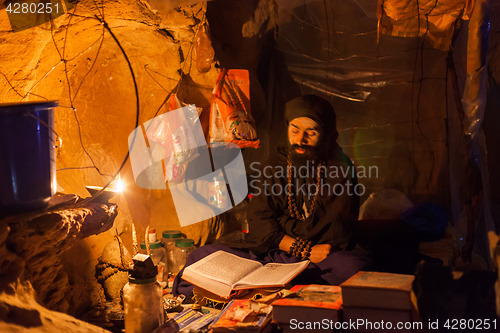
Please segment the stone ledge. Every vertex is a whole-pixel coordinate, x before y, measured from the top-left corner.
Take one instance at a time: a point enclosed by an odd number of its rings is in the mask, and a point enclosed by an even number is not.
[[[18,280],[31,283],[36,293],[36,298],[39,303],[52,310],[67,312],[69,306],[65,296],[70,289],[67,275],[61,262],[60,254],[70,248],[74,241],[104,232],[111,228],[118,212],[116,204],[105,204],[81,199],[72,195],[55,197],[50,206],[45,210],[10,216],[0,219],[0,291],[13,292],[11,284]]]
[[[104,333],[108,331],[99,327],[79,320],[66,314],[49,310],[37,303],[34,297],[34,291],[29,283],[23,284],[18,282],[11,284],[12,293],[0,293],[0,332],[23,332],[29,329],[29,332],[73,332],[86,333],[95,332]]]

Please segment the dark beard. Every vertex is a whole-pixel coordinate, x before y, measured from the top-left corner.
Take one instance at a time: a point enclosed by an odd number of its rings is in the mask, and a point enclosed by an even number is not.
[[[291,145],[289,143],[289,153],[290,161],[293,165],[297,166],[306,165],[308,160],[310,162],[314,161],[318,162],[321,156],[320,149],[320,145],[314,146],[303,145],[299,145],[295,144]],[[299,148],[305,149],[305,152],[302,154],[297,153],[294,149]]]

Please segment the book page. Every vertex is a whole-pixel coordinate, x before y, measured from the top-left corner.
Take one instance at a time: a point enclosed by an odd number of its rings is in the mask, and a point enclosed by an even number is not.
[[[221,282],[230,286],[232,286],[242,278],[251,272],[263,266],[261,263],[249,259],[245,259],[223,251],[218,251],[185,268],[184,276],[188,270],[194,273],[210,279]]]
[[[288,264],[274,263],[269,263],[248,275],[239,281],[237,287],[243,288],[247,286],[279,286],[284,285],[290,281],[304,269],[306,268],[310,261],[306,260],[301,262]]]

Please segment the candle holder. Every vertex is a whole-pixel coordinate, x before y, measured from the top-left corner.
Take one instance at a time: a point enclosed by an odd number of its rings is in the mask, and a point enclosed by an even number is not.
[[[115,191],[109,188],[107,188],[103,190],[103,187],[97,186],[86,186],[87,191],[90,193],[94,201],[104,204],[109,204],[109,200],[113,197],[118,193],[121,191]]]

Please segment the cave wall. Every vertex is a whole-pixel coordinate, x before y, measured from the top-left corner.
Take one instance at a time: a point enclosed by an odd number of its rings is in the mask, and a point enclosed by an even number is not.
[[[133,68],[139,93],[139,124],[153,118],[168,95],[175,89],[181,101],[194,104],[205,109],[209,108],[211,92],[218,72],[213,62],[207,72],[199,72],[193,59],[193,43],[196,32],[204,20],[206,3],[198,2],[179,9],[171,9],[164,15],[141,1],[106,1],[103,9],[95,7],[95,1],[79,1],[68,13],[48,22],[13,33],[4,7],[0,12],[0,99],[3,103],[42,100],[58,100],[60,105],[55,111],[55,129],[62,140],[62,147],[57,149],[57,180],[60,191],[88,197],[85,185],[104,186],[117,171],[127,154],[129,133],[136,127],[136,100],[132,77],[126,61],[115,40],[95,15],[103,18],[122,46]],[[224,230],[219,218],[180,228],[169,190],[145,190],[135,185],[129,161],[119,175],[126,185],[125,191],[111,199],[118,204],[119,213],[111,231],[79,241],[63,254],[63,260],[74,281],[83,282],[94,278],[94,267],[105,245],[112,240],[116,233],[120,234],[127,247],[131,250],[131,222],[135,224],[140,242],[144,237],[144,231],[148,225],[159,232],[168,229],[181,229],[187,237],[194,238],[198,245],[214,240]],[[82,306],[88,302],[71,303],[67,312],[75,314],[85,310]]]
[[[36,293],[31,286],[26,284],[16,283],[14,287],[13,293],[0,295],[0,331],[5,332],[63,332],[86,333],[109,333],[110,331],[89,323],[77,319],[69,315],[56,311],[52,311],[40,305],[36,300]]]
[[[56,159],[58,191],[88,198],[87,185],[104,186],[119,169],[128,152],[128,137],[136,125],[136,99],[132,77],[127,61],[113,36],[117,39],[127,56],[135,76],[139,98],[139,124],[165,111],[161,106],[170,93],[175,92],[181,101],[203,109],[200,117],[203,129],[207,133],[211,95],[220,67],[249,69],[251,79],[251,94],[253,111],[259,126],[269,118],[263,90],[256,74],[261,55],[263,33],[268,32],[267,1],[259,7],[257,15],[253,14],[259,4],[258,0],[239,2],[224,1],[216,2],[184,1],[180,3],[126,0],[99,2],[89,0],[73,2],[65,14],[43,23],[33,21],[28,29],[13,31],[5,7],[9,2],[0,1],[0,99],[2,103],[26,101],[57,100],[59,104],[55,111],[55,130],[62,141],[62,146],[56,149]],[[94,267],[105,246],[119,233],[127,249],[132,250],[132,221],[136,227],[139,241],[143,240],[146,226],[156,229],[158,236],[165,229],[180,229],[187,237],[195,239],[197,246],[212,241],[224,232],[224,221],[219,217],[181,228],[169,190],[142,189],[135,184],[130,163],[128,160],[119,174],[125,185],[125,191],[110,199],[118,204],[119,213],[110,231],[74,242],[70,248],[59,255],[73,289],[67,296],[68,307],[62,310],[78,316],[94,305],[99,298],[95,289]],[[215,59],[208,58],[209,69],[198,66],[197,56],[206,57],[198,47],[194,37],[206,22],[222,22],[214,25],[215,32],[211,34],[214,44]],[[251,149],[244,150],[245,161],[266,159],[267,133],[259,130],[264,149],[258,151]],[[244,24],[248,33],[243,37],[242,28]],[[111,32],[101,23],[106,22]]]

